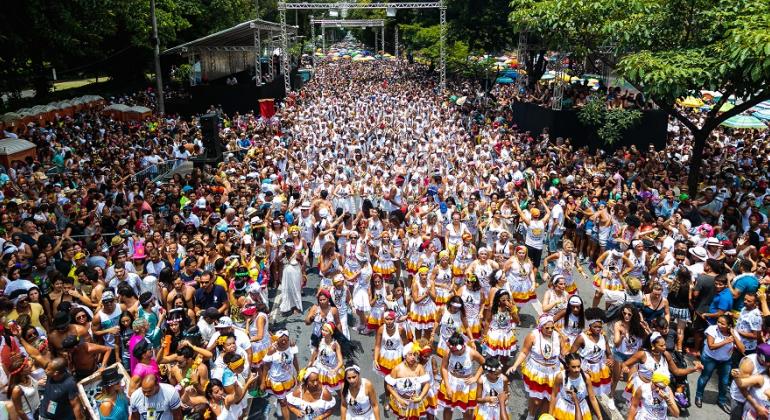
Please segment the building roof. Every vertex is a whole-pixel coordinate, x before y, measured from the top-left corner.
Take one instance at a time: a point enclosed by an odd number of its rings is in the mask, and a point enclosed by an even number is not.
[[[7,138],[0,141],[0,155],[11,155],[31,149],[37,148],[35,147],[37,146],[33,143],[23,139],[13,138]]]
[[[254,49],[254,31],[259,29],[261,38],[268,36],[265,32],[274,32],[279,35],[281,29],[281,25],[277,23],[256,19],[243,22],[232,27],[174,47],[163,51],[162,55],[182,54],[191,51],[248,51]],[[297,32],[297,26],[286,25],[287,33],[294,34]]]

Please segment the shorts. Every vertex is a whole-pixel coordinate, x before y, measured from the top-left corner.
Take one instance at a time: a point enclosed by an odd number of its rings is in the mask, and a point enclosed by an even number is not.
[[[689,308],[677,308],[670,305],[670,312],[671,320],[673,321],[677,320],[681,320],[687,323],[692,322],[690,315]]]
[[[613,350],[613,355],[615,360],[619,361],[622,363],[628,360],[632,355],[627,355],[620,352],[616,350]]]

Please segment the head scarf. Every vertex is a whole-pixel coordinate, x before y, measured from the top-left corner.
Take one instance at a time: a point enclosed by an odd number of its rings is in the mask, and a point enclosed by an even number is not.
[[[554,322],[554,320],[552,316],[545,314],[541,316],[540,317],[538,321],[538,330],[542,330],[542,329],[546,324],[550,322]]]

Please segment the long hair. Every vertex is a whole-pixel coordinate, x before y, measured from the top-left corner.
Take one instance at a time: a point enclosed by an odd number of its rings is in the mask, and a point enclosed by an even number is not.
[[[224,386],[220,379],[211,378],[206,386],[204,396],[205,394],[206,399],[210,401],[213,393],[213,388],[218,386],[219,387],[223,389],[224,389]]]
[[[456,295],[453,295],[447,303],[447,307],[448,309],[449,305],[455,304],[459,304],[460,306],[459,307],[462,318],[465,319],[466,315],[465,306],[464,308],[464,303],[461,297]]]
[[[576,352],[572,352],[574,353],[570,353],[563,358],[563,362],[564,371],[563,378],[562,387],[566,386],[568,378],[568,369],[570,362],[577,360],[582,363],[582,357]],[[581,365],[580,374],[581,376],[587,387],[589,383],[590,383],[586,376],[584,371]]]
[[[379,273],[375,273],[370,276],[370,278],[369,293],[371,298],[375,298],[375,288],[374,283],[375,277],[379,277],[382,282],[383,280],[383,288],[384,286],[384,281]]]
[[[567,328],[568,326],[569,315],[572,313],[571,308],[576,306],[580,308],[577,316],[578,318],[578,323],[577,327],[582,331],[585,327],[585,309],[583,301],[579,296],[575,295],[573,296],[580,300],[580,305],[573,305],[568,303],[565,316],[562,319],[563,327]],[[569,298],[572,299],[572,297]]]
[[[341,394],[342,398],[347,398],[347,394],[349,393],[350,386],[347,380],[347,370],[355,364],[351,362],[346,362],[345,364],[344,371],[344,375],[342,392]],[[359,381],[362,381],[361,386],[363,386],[362,378],[361,373],[360,371],[356,371],[359,376]]]
[[[629,322],[629,333],[634,336],[640,338],[646,336],[646,332],[642,325],[641,315],[638,309],[632,304],[626,302],[621,308],[621,313],[627,309],[631,311],[632,315],[631,319]]]
[[[670,288],[670,294],[677,294],[681,286],[682,287],[689,291],[691,280],[691,274],[689,270],[678,270],[678,271]]]
[[[509,292],[505,289],[498,289],[495,294],[492,305],[491,310],[491,314],[493,315],[497,314],[500,305],[500,301],[501,299],[504,295],[508,295],[510,298],[510,292]]]
[[[346,364],[347,363],[355,363],[357,359],[357,355],[364,351],[360,343],[351,341],[340,332],[336,326],[333,328],[332,337],[333,341],[336,341],[340,348],[341,353]],[[311,344],[314,348],[318,349],[323,336],[317,336],[316,340],[311,334]]]

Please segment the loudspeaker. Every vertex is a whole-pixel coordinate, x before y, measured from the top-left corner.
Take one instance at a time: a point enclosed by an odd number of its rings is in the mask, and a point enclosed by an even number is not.
[[[202,136],[202,142],[205,150],[204,159],[210,161],[220,162],[223,158],[223,154],[225,147],[220,139],[218,134],[219,116],[215,113],[208,113],[210,114],[203,115],[200,120]]]

